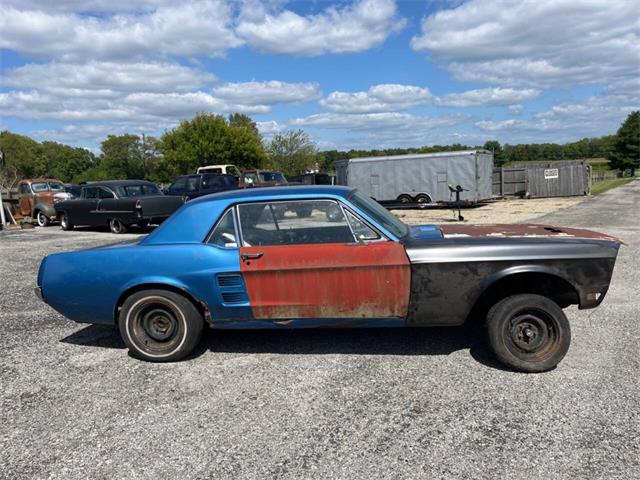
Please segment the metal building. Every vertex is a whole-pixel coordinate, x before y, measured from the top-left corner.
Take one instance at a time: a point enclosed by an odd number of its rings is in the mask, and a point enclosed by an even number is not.
[[[335,165],[337,184],[351,186],[379,201],[425,201],[433,202],[450,200],[449,185],[459,185],[468,190],[461,195],[462,200],[477,201],[492,198],[492,188],[493,154],[489,151],[481,149],[423,154],[416,154],[359,158],[337,161]]]

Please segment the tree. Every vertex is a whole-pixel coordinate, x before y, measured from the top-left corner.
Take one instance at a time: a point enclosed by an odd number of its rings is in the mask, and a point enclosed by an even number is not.
[[[47,174],[65,182],[71,182],[95,165],[95,157],[93,153],[85,149],[70,146],[51,141],[44,141],[41,145],[43,155],[46,159],[47,167]]]
[[[612,151],[609,157],[610,166],[614,169],[625,171],[629,169],[634,177],[636,169],[640,169],[640,110],[631,112],[618,130],[616,136]]]
[[[20,178],[27,177],[34,177],[47,174],[47,163],[39,143],[26,136],[16,134],[3,130],[0,134],[0,150],[4,152],[5,160],[5,168],[13,168]]]
[[[256,127],[249,117],[237,114],[231,115],[229,122],[222,116],[209,113],[199,113],[192,119],[181,122],[179,126],[170,131],[165,132],[161,138],[161,148],[164,156],[159,165],[162,175],[168,179],[180,174],[194,173],[197,167],[214,164],[233,164],[241,168],[253,168],[262,166],[267,157]]]
[[[490,140],[484,143],[483,149],[493,152],[494,158],[494,164],[497,166],[502,166],[505,162],[504,153],[502,147],[498,141],[494,140]]]
[[[302,130],[294,131],[290,130],[278,135],[277,133],[270,143],[268,149],[270,160],[274,167],[288,175],[300,175],[315,166],[316,160],[317,147],[308,134]]]
[[[110,135],[101,144],[102,155],[100,158],[99,169],[112,179],[137,179],[145,177],[142,155],[142,144],[141,139],[138,135],[130,134],[122,135]]]

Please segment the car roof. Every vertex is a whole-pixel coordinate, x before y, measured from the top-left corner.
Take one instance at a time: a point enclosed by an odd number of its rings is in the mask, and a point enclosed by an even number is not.
[[[317,196],[328,195],[344,197],[348,196],[350,192],[354,190],[353,187],[325,185],[299,185],[286,186],[260,187],[252,187],[248,188],[231,190],[204,196],[188,203],[196,203],[211,202],[225,200],[232,202],[238,200],[250,201],[266,197],[282,197],[284,198],[305,195]]]

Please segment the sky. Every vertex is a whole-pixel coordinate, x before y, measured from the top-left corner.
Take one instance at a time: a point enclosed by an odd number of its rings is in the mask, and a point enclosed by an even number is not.
[[[308,131],[320,149],[367,149],[459,143],[478,146],[491,139],[502,143],[563,142],[614,133],[630,111],[640,108],[640,15],[637,0],[509,0],[429,1],[360,0],[355,2],[252,0],[197,0],[186,2],[174,0],[0,0],[0,128],[42,140],[52,140],[97,150],[108,134],[131,133],[157,135],[200,112],[223,114],[241,112],[253,117],[265,139],[289,129]]]

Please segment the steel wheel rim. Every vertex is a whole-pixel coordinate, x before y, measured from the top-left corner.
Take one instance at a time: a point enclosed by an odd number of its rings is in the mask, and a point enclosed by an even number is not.
[[[68,225],[67,218],[66,214],[62,214],[60,222],[61,222],[61,226],[64,228],[67,228]]]
[[[504,332],[505,343],[509,351],[517,357],[529,361],[544,361],[552,355],[560,344],[560,327],[554,317],[543,310],[534,308],[526,308],[518,311],[505,323]]]
[[[37,217],[37,221],[40,227],[44,226],[44,225],[46,221],[46,216],[42,213],[44,212],[38,212]]]
[[[120,221],[116,219],[112,219],[114,220],[111,220],[111,230],[115,233],[121,233],[122,229],[122,225]]]
[[[185,321],[184,316],[178,307],[169,300],[159,296],[145,298],[135,304],[128,313],[127,320],[127,326],[129,337],[136,347],[150,355],[160,357],[169,355],[181,346],[185,337]]]

